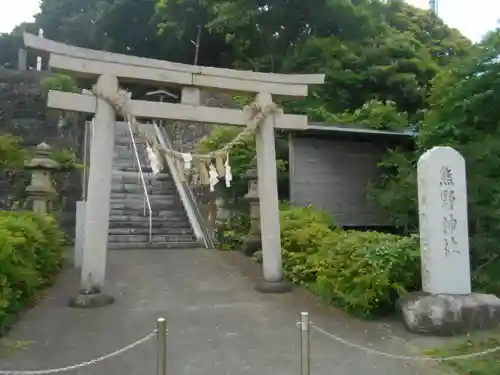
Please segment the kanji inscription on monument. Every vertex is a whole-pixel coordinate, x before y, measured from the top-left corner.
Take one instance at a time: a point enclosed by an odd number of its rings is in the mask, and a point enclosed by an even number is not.
[[[418,162],[418,185],[421,255],[422,265],[422,285],[423,291],[435,294],[471,294],[467,204],[466,174],[465,161],[459,152],[449,147],[435,147],[422,155]]]

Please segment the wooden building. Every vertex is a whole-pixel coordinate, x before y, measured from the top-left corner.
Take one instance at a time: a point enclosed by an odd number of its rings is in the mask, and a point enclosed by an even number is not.
[[[388,226],[390,221],[367,197],[369,183],[378,179],[380,171],[378,164],[386,153],[397,146],[412,148],[415,133],[374,130],[336,125],[328,125],[310,124],[307,131],[289,132],[289,168],[290,200],[293,204],[301,206],[311,205],[332,215],[336,224],[343,227],[361,227],[366,228]]]

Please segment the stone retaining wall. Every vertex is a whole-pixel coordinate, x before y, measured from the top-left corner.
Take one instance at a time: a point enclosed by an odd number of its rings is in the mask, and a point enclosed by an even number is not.
[[[51,74],[46,72],[23,71],[9,70],[0,67],[0,134],[9,133],[21,137],[23,145],[27,147],[33,147],[40,143],[45,142],[56,149],[64,148],[71,149],[78,155],[82,154],[81,148],[84,130],[82,118],[75,117],[64,126],[59,128],[60,112],[46,109],[46,97],[41,86],[41,80]],[[61,198],[61,211],[57,214],[61,225],[67,233],[73,236],[76,205],[76,201],[81,197],[81,171],[70,173],[59,173],[57,177],[57,188]],[[3,174],[0,178],[0,202],[5,202],[14,191]],[[6,209],[5,204],[0,209]]]

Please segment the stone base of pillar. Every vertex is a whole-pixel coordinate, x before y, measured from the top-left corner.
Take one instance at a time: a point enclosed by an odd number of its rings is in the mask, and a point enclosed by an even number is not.
[[[292,290],[292,286],[289,282],[285,280],[277,281],[272,281],[274,282],[264,280],[260,280],[255,286],[255,290],[261,293],[270,294],[281,294],[290,292]]]
[[[256,234],[258,235],[248,235],[245,239],[243,243],[242,248],[243,253],[247,256],[253,256],[256,252],[262,248],[260,234]]]
[[[87,308],[87,309],[103,307],[114,303],[115,299],[113,296],[102,293],[99,290],[95,289],[94,290],[82,291],[74,298],[69,301],[69,306],[75,308]]]

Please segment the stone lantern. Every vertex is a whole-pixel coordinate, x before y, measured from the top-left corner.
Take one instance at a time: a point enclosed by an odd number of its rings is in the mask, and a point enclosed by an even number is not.
[[[39,214],[48,214],[51,212],[52,202],[55,198],[57,193],[53,185],[52,177],[53,171],[59,169],[60,164],[50,158],[52,150],[50,146],[45,143],[41,143],[36,147],[35,154],[32,160],[25,165],[25,169],[31,170],[32,175],[30,184],[26,189],[26,191],[31,198],[32,202],[32,211]]]
[[[246,174],[248,181],[248,191],[244,198],[249,202],[250,208],[250,228],[249,232],[245,238],[243,244],[243,251],[246,255],[251,256],[257,251],[261,249],[261,239],[260,216],[260,209],[258,189],[257,161],[255,157],[250,163],[250,167]]]

